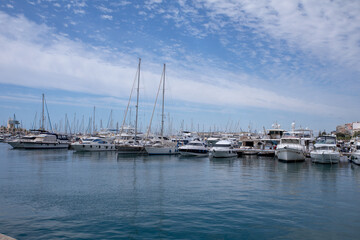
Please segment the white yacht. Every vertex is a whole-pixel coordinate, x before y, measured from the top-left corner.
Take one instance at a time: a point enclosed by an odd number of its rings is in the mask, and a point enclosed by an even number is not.
[[[284,138],[281,138],[280,143],[277,147],[276,150],[276,155],[280,161],[290,162],[291,161],[304,161],[305,159],[304,147],[305,146],[301,145],[301,141],[300,138],[294,137],[288,137]]]
[[[178,149],[176,143],[173,142],[168,140],[165,140],[161,139],[163,140],[158,140],[145,147],[146,152],[150,155],[169,155],[178,154]]]
[[[191,141],[186,145],[179,147],[179,153],[183,156],[208,156],[209,152],[209,151],[206,144],[204,142],[197,140],[193,140],[195,141]]]
[[[336,137],[334,136],[322,136],[318,137],[314,146],[314,150],[311,151],[310,154],[312,161],[312,162],[319,163],[338,163],[340,160],[340,154],[337,148],[336,143]]]
[[[360,165],[360,141],[356,141],[354,144],[354,148],[351,154],[351,159],[353,163]]]
[[[10,141],[6,142],[10,145],[15,149],[66,149],[69,147],[68,140],[65,136],[61,136],[56,134],[50,133],[40,133],[42,134],[25,136],[24,137]]]
[[[82,151],[116,151],[115,144],[114,144],[107,140],[103,138],[95,137],[90,137],[86,138],[83,138],[78,141],[71,144],[71,147],[73,150],[81,152]]]
[[[235,150],[231,141],[227,140],[219,140],[210,150],[211,156],[215,158],[222,158],[233,157],[237,156],[237,152]]]

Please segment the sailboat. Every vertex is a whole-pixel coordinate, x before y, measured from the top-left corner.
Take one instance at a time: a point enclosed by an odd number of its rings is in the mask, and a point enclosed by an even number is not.
[[[133,139],[122,139],[122,134],[125,126],[125,122],[127,113],[131,99],[133,90],[135,85],[135,81],[134,81],[126,111],[125,112],[124,119],[121,127],[120,134],[120,139],[117,140],[115,146],[118,152],[118,153],[127,154],[146,154],[145,148],[143,144],[140,140],[142,140],[138,133],[137,127],[138,123],[138,116],[139,96],[140,74],[141,58],[139,58],[138,68],[137,73],[137,94],[136,109],[136,113],[135,126]]]
[[[152,115],[147,133],[147,137],[148,137],[151,127],[151,125],[155,109],[158,96],[162,83],[162,115],[161,126],[161,130],[159,138],[146,146],[145,147],[146,150],[149,155],[168,155],[179,154],[178,150],[177,145],[176,143],[164,138],[164,111],[165,89],[165,76],[166,64],[164,64],[163,71],[160,82],[158,92],[156,98]]]
[[[32,135],[27,135],[17,139],[6,142],[10,145],[15,149],[67,149],[69,145],[68,140],[66,136],[59,135],[55,133],[49,132],[45,130],[45,118],[44,114],[45,104],[45,96],[46,95],[42,94],[42,119],[41,128],[38,130],[32,130]],[[51,127],[51,122],[50,125]]]

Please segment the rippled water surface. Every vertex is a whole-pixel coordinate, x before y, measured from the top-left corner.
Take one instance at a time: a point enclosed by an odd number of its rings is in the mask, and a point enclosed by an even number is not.
[[[344,161],[336,165],[317,165],[308,161],[301,163],[281,163],[274,159],[252,157],[215,160],[207,158],[185,158],[174,156],[122,156],[115,153],[77,153],[65,150],[12,150],[10,146],[2,143],[0,147],[0,232],[18,239],[150,239],[295,239],[360,239],[360,167]]]

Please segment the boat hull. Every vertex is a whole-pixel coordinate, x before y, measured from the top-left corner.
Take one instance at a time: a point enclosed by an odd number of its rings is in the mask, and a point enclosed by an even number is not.
[[[360,152],[355,152],[351,154],[351,161],[354,163],[358,165],[360,165]]]
[[[282,148],[284,149],[278,149],[276,152],[276,154],[278,158],[278,160],[286,162],[290,162],[303,161],[305,160],[305,157],[304,152],[298,149],[286,148]]]
[[[8,142],[8,144],[12,146],[15,149],[68,149],[69,145],[68,143],[46,143],[28,142]]]
[[[218,150],[214,151],[211,151],[211,157],[216,158],[227,158],[236,157],[237,155],[238,154],[234,151],[230,150]]]
[[[210,153],[206,150],[202,150],[186,149],[179,149],[179,154],[180,152],[181,156],[195,156],[199,157],[204,156],[208,156],[209,154]]]
[[[116,151],[115,145],[113,144],[71,144],[71,149],[76,150],[74,151],[84,152],[101,151]]]
[[[133,145],[135,146],[127,145],[115,145],[117,151],[121,154],[147,154],[145,147],[143,146]]]
[[[318,152],[316,151],[314,151],[310,153],[310,156],[312,160],[312,162],[317,163],[327,163],[331,164],[334,163],[338,163],[340,160],[340,153],[332,152],[326,152],[322,151]]]
[[[150,155],[172,155],[177,154],[179,153],[177,148],[175,147],[145,147],[146,152]]]

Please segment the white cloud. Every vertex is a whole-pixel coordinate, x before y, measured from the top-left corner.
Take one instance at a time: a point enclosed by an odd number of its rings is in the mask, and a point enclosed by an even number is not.
[[[44,89],[59,89],[71,91],[126,98],[128,97],[136,69],[136,61],[132,55],[116,53],[120,59],[108,61],[109,57],[104,49],[92,50],[83,43],[70,40],[63,36],[54,34],[51,29],[44,25],[38,25],[29,21],[24,16],[12,17],[0,12],[0,22],[6,22],[6,27],[0,28],[0,82]],[[262,81],[253,76],[239,73],[235,74],[219,68],[217,62],[206,61],[199,56],[189,56],[190,62],[180,62],[170,57],[168,67],[169,86],[175,90],[172,94],[173,100],[206,105],[213,105],[233,108],[242,107],[250,107],[274,109],[314,114],[326,114],[330,115],[335,112],[343,114],[352,112],[339,107],[326,105],[320,102],[309,104],[307,100],[298,99],[291,93],[276,93],[259,85],[253,86],[249,83]],[[151,62],[147,59],[156,59],[156,56],[150,56],[143,61],[142,84],[147,91],[143,98],[153,100],[161,72],[161,65],[155,62]],[[139,54],[145,57],[147,53],[140,49]],[[109,50],[109,54],[113,55],[115,51]],[[52,37],[44,40],[43,36]]]
[[[109,15],[101,15],[101,17],[102,19],[111,20],[113,19],[113,16]]]

